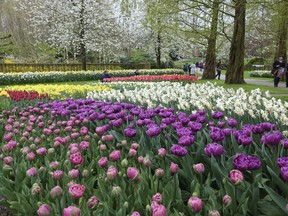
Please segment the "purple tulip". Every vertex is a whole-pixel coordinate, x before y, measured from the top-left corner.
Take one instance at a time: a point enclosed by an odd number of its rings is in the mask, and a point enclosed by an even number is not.
[[[178,145],[183,146],[189,146],[193,144],[195,140],[195,137],[192,135],[188,136],[184,136],[180,137],[178,141]]]
[[[126,128],[125,130],[124,128],[124,133],[126,137],[131,138],[135,137],[137,135],[137,131],[133,128]]]
[[[158,136],[161,132],[161,128],[157,126],[152,126],[154,127],[150,127],[146,132],[146,134],[150,137]]]
[[[264,134],[261,138],[261,142],[265,145],[270,145],[275,146],[279,145],[281,141],[283,136],[281,132],[279,131],[273,131],[272,133],[268,133]]]
[[[233,128],[236,127],[237,123],[237,120],[232,118],[229,118],[227,121],[228,126]]]
[[[281,168],[281,175],[284,181],[287,182],[288,182],[288,166],[285,166]]]
[[[239,154],[234,157],[233,162],[235,168],[241,171],[250,170],[256,170],[260,168],[261,166],[261,162],[258,157],[254,156],[247,155],[241,154]]]
[[[221,155],[225,153],[224,148],[222,145],[215,143],[210,143],[209,145],[208,143],[204,150],[206,155],[209,157],[211,157],[213,155],[215,157],[221,156]]]
[[[180,157],[184,157],[188,152],[187,149],[179,145],[173,145],[170,149],[171,153]]]
[[[220,119],[224,117],[224,114],[222,112],[216,111],[212,114],[212,118],[216,119]]]
[[[280,168],[285,167],[283,166],[288,166],[288,157],[280,157],[279,159],[278,157],[277,163]]]

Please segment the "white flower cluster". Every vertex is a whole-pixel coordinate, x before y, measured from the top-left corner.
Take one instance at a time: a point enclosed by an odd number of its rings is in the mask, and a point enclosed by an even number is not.
[[[123,82],[119,82],[115,84],[111,83],[107,84],[109,87],[118,89],[107,92],[89,92],[86,97],[97,100],[110,101],[123,101],[143,105],[150,107],[160,106],[173,107],[179,110],[193,112],[200,109],[208,109],[214,111],[223,111],[227,114],[245,117],[252,119],[259,118],[262,120],[276,122],[284,125],[288,125],[287,108],[288,104],[284,103],[280,100],[270,96],[269,92],[262,93],[259,88],[248,93],[241,88],[237,90],[224,88],[216,85],[209,82],[205,84],[184,84],[173,82],[141,82],[131,82],[127,83]]]

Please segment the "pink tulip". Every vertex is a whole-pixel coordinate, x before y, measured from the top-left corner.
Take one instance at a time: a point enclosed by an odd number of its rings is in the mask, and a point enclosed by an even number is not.
[[[69,120],[67,123],[67,125],[73,127],[74,125],[74,121],[73,120]],[[61,124],[62,124],[62,123],[61,122]]]
[[[178,164],[176,164],[172,162],[171,161],[170,167],[170,171],[172,175],[176,174],[178,171]]]
[[[98,160],[98,165],[102,168],[106,167],[108,163],[108,161],[107,157],[103,157]]]
[[[87,150],[89,148],[90,144],[90,143],[86,141],[81,141],[83,142],[80,142],[79,146],[81,150]]]
[[[78,177],[80,174],[79,170],[75,169],[73,169],[69,171],[69,176],[73,179],[79,178]]]
[[[114,137],[113,135],[104,135],[106,136],[102,136],[101,139],[101,140],[105,142],[106,140],[106,142],[113,141]]]
[[[137,160],[139,164],[142,164],[144,159],[144,157],[143,156],[139,156]]]
[[[134,211],[131,215],[132,216],[141,216],[139,212],[138,211]]]
[[[83,137],[84,136],[87,135],[89,130],[88,129],[87,127],[83,126],[82,128],[81,126],[80,133]]]
[[[27,154],[27,160],[30,161],[34,160],[36,155],[32,152],[31,152]]]
[[[158,203],[159,205],[162,201],[162,195],[159,193],[155,193],[157,194],[153,195],[152,200],[153,201]]]
[[[85,192],[85,186],[83,185],[77,184],[72,185],[70,186],[68,191],[71,196],[75,199],[77,199],[83,196]]]
[[[108,180],[115,180],[118,174],[118,172],[117,168],[113,167],[115,166],[110,166],[107,171],[106,174],[107,181]]]
[[[164,170],[161,168],[159,168],[155,170],[155,175],[159,178],[161,178],[164,174]]]
[[[49,216],[51,211],[50,207],[46,204],[42,204],[38,209],[37,212],[38,216]]]
[[[81,212],[80,209],[74,206],[69,206],[68,208],[64,208],[63,212],[63,216],[81,216]]]
[[[50,166],[49,164],[50,169],[54,170],[59,166],[59,162],[55,161],[54,161],[50,163]]]
[[[139,148],[141,146],[137,143],[132,143],[131,146],[131,148],[136,150],[136,152]]]
[[[36,137],[34,140],[35,145],[36,144],[39,144],[42,140],[40,137]]]
[[[188,201],[188,206],[193,209],[191,210],[195,213],[197,213],[201,211],[203,204],[202,200],[200,198],[196,197],[190,197]]]
[[[3,139],[8,142],[9,141],[12,139],[12,133],[6,133],[8,134],[4,134]]]
[[[39,127],[37,128],[43,128],[45,124],[43,123],[45,122],[39,122],[37,126]]]
[[[98,205],[99,201],[97,197],[96,196],[92,196],[92,198],[91,196],[87,202],[87,207],[91,209],[92,209],[96,206]]]
[[[77,139],[79,137],[79,133],[75,132],[71,134],[71,138],[73,139]]]
[[[129,155],[130,157],[134,157],[137,153],[138,152],[134,149],[132,147],[129,151]]]
[[[11,156],[7,156],[3,158],[3,163],[6,165],[11,165],[12,161],[13,163],[13,158]]]
[[[72,127],[70,126],[66,126],[68,127],[65,127],[64,131],[67,132],[71,132],[72,131]]]
[[[165,207],[163,205],[159,205],[154,207],[152,212],[152,216],[167,216],[167,212]]]
[[[82,164],[84,161],[84,159],[82,157],[80,152],[77,152],[70,155],[70,160],[71,164],[75,165],[73,166],[78,166]]]
[[[63,177],[63,171],[59,170],[57,170],[52,173],[52,178],[58,180],[62,179]]]
[[[41,187],[36,183],[35,182],[32,186],[32,187],[31,191],[33,195],[41,194],[40,193],[41,191]]]
[[[10,132],[14,131],[13,130],[13,126],[11,124],[7,124],[5,127],[5,131]]]
[[[103,127],[96,127],[95,132],[97,133],[95,134],[102,135],[106,132],[105,131]]]
[[[113,161],[119,160],[121,158],[121,154],[119,150],[115,150],[110,153],[109,158]]]
[[[138,178],[140,173],[139,174],[139,170],[133,167],[128,167],[127,171],[127,175],[130,180],[134,180],[134,179]]]
[[[103,151],[107,150],[107,146],[105,144],[101,144],[100,146],[100,150]]]
[[[162,148],[161,148],[159,149],[158,150],[158,155],[162,156],[160,157],[165,157],[166,155],[166,149]]]
[[[37,175],[37,169],[35,167],[31,167],[33,168],[28,169],[26,173],[28,175],[26,176],[32,177]]]
[[[197,163],[199,164],[195,164],[194,163],[193,168],[195,172],[200,174],[204,173],[205,169],[205,168],[203,164],[204,163]]]
[[[150,157],[145,157],[143,161],[144,166],[149,167],[151,166],[151,162],[149,158]]]
[[[21,149],[22,154],[28,154],[30,151],[28,146],[26,146]]]
[[[223,198],[223,202],[225,206],[229,206],[231,204],[232,200],[232,199],[229,195],[225,195]]]
[[[244,178],[244,177],[241,171],[239,170],[231,170],[230,173],[230,179],[233,184],[236,185],[242,182],[243,182]]]
[[[47,151],[48,150],[44,147],[37,149],[36,152],[38,155],[46,155]]]

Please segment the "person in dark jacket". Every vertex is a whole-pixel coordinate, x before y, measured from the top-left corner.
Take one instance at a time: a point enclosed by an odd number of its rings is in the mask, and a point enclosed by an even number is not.
[[[104,81],[104,79],[107,78],[111,78],[111,76],[109,75],[107,70],[105,70],[102,75],[101,80],[103,83]]]
[[[285,70],[285,63],[283,59],[283,57],[279,57],[279,60],[276,59],[273,64],[273,67],[271,73],[273,74],[274,78],[274,87],[278,87],[278,85],[280,81],[281,77]]]

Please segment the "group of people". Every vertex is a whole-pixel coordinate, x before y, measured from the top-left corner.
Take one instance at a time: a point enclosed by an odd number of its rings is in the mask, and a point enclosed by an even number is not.
[[[275,60],[272,67],[271,73],[273,74],[274,78],[274,87],[278,87],[278,85],[283,74],[284,74],[285,70],[285,62],[283,58],[284,57],[279,57],[279,59],[275,59]],[[288,80],[287,76],[288,74],[286,74],[286,87],[288,87]],[[287,70],[288,72],[288,68],[287,66]]]
[[[201,72],[204,71],[205,66],[205,62],[201,61],[200,63],[198,62],[190,64],[190,66],[187,62],[184,66],[183,64],[183,68],[182,68],[184,72],[184,74],[188,74],[187,73],[192,76],[195,76],[197,71]],[[218,63],[216,65],[216,74],[215,79],[217,76],[219,80],[220,79],[221,73],[221,63],[219,60]]]

